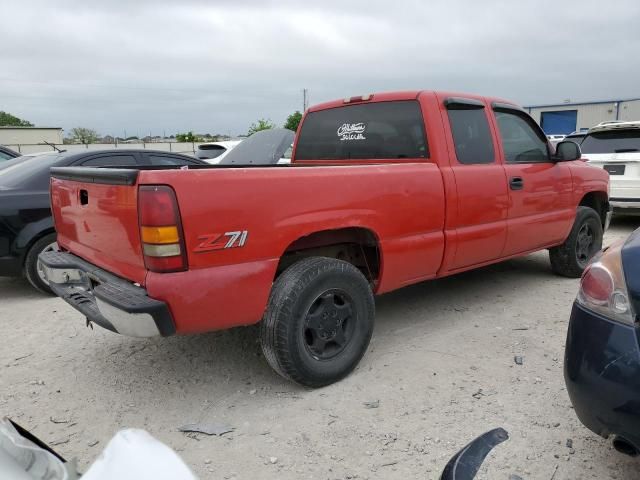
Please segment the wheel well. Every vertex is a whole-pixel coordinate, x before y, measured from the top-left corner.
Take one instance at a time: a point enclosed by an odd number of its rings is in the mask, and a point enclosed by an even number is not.
[[[600,216],[603,227],[605,226],[606,219],[606,215],[609,209],[608,195],[604,192],[588,192],[582,199],[579,204],[579,206],[586,206],[591,208],[595,210],[598,214]]]
[[[359,227],[349,227],[340,229],[319,231],[298,239],[290,244],[281,257],[277,270],[276,277],[293,264],[304,258],[315,256],[321,256],[339,259],[350,263],[357,267],[371,283],[376,283],[379,277],[381,260],[378,238],[371,230]]]

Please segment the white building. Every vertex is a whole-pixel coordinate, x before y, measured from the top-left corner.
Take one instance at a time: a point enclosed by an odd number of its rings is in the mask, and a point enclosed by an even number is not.
[[[0,126],[0,144],[9,146],[16,145],[32,145],[43,144],[47,142],[55,144],[63,144],[63,133],[62,128],[52,127],[22,127]]]
[[[585,130],[601,122],[614,120],[629,121],[640,120],[640,99],[623,99],[577,103],[566,103],[555,105],[540,105],[524,107],[539,124],[547,134],[566,134],[576,131]]]

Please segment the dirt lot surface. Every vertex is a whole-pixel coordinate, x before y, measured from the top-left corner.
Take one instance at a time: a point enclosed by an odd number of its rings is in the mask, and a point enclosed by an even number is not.
[[[437,478],[447,459],[476,435],[501,425],[512,437],[489,456],[478,478],[507,479],[513,473],[525,479],[638,479],[640,462],[621,455],[579,424],[569,403],[562,376],[562,363],[567,322],[579,281],[555,277],[550,271],[546,251],[443,280],[420,284],[379,298],[376,329],[370,348],[357,370],[343,382],[316,391],[306,390],[283,380],[270,370],[261,355],[254,327],[199,336],[138,340],[84,327],[83,317],[59,299],[40,296],[26,282],[0,278],[0,412],[28,428],[68,458],[77,457],[85,469],[117,430],[127,427],[142,428],[174,448],[200,478],[357,479]],[[178,426],[201,421],[224,423],[235,430],[221,437],[180,433]],[[604,242],[627,236],[637,224],[632,218],[615,221]],[[514,355],[523,355],[523,365],[514,364]]]

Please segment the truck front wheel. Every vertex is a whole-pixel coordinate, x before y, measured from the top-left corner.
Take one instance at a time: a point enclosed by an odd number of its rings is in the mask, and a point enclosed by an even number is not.
[[[557,274],[572,278],[579,278],[582,274],[592,256],[602,248],[603,232],[601,220],[596,211],[589,207],[579,206],[577,210],[576,218],[570,234],[562,245],[550,249],[549,253],[552,270]]]
[[[332,258],[312,257],[297,262],[282,273],[273,286],[269,304],[261,325],[261,340],[263,352],[269,364],[277,373],[302,385],[315,388],[331,384],[347,376],[357,365],[367,349],[373,330],[375,311],[375,305],[372,291],[368,281],[358,269],[349,263]]]

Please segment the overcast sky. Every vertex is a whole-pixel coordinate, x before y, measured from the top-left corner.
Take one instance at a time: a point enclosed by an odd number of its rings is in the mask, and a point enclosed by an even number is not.
[[[289,113],[302,108],[302,88],[308,88],[311,103],[373,92],[405,89],[444,89],[500,96],[527,104],[640,97],[640,1],[465,1],[389,0],[295,1],[113,0],[97,2],[90,0],[0,0],[0,108],[41,126],[90,127],[103,134],[124,135],[167,135],[182,131],[241,134],[258,118],[266,117],[281,125]]]

